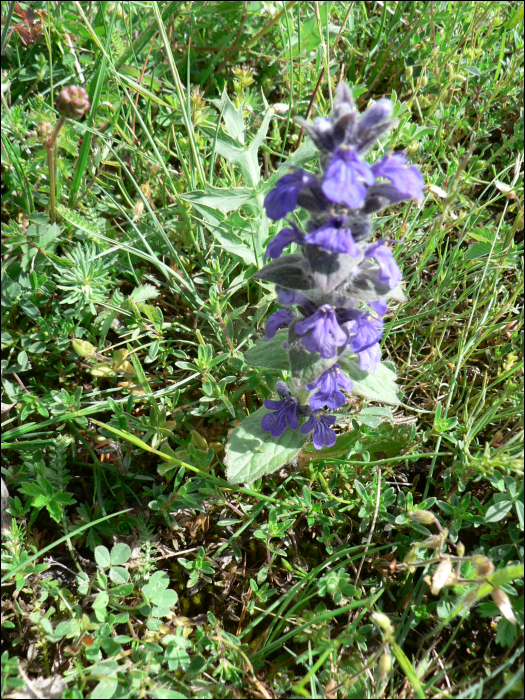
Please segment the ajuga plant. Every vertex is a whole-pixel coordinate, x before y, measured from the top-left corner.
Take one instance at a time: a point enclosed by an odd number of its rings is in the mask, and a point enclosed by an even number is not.
[[[279,381],[275,388],[278,398],[264,401],[264,407],[246,419],[232,435],[226,453],[227,475],[231,481],[249,481],[276,469],[296,452],[310,434],[317,450],[335,445],[336,435],[333,428],[337,418],[328,411],[340,409],[346,402],[345,393],[351,393],[358,383],[361,395],[367,395],[363,388],[367,376],[378,372],[381,366],[380,342],[388,300],[405,301],[401,285],[402,274],[386,241],[378,237],[373,241],[371,216],[391,205],[405,200],[422,198],[424,183],[422,175],[401,152],[388,153],[370,164],[365,158],[367,152],[396,125],[391,100],[382,98],[360,115],[347,84],[339,84],[331,117],[316,119],[313,124],[297,119],[320,152],[320,174],[315,174],[296,167],[282,177],[266,197],[264,204],[268,217],[275,221],[287,218],[300,206],[309,215],[302,228],[290,217],[285,226],[268,244],[265,257],[269,261],[253,277],[274,284],[280,308],[267,319],[264,343],[246,354],[247,363],[288,370],[290,382]],[[290,244],[296,244],[296,253],[282,254]],[[288,326],[287,336],[280,328]]]
[[[55,222],[56,216],[55,212],[56,206],[56,147],[58,135],[67,118],[74,119],[80,119],[89,111],[91,107],[86,90],[80,86],[70,86],[62,89],[56,99],[55,106],[60,116],[54,128],[50,122],[42,121],[37,124],[37,134],[42,140],[47,151],[49,186],[49,212],[51,224]]]

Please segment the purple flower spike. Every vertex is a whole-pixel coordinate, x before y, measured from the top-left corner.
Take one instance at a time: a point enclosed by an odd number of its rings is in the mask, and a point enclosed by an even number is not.
[[[408,199],[415,199],[419,200],[423,198],[424,179],[416,166],[406,166],[407,159],[401,152],[392,154],[387,154],[379,161],[372,165],[371,170],[376,178],[382,177],[390,180],[399,193]]]
[[[322,408],[325,404],[331,409],[335,409],[339,408],[345,404],[345,397],[340,390],[340,388],[347,392],[351,392],[353,388],[353,383],[342,371],[339,364],[336,363],[328,370],[321,375],[316,381],[305,386],[306,390],[311,391],[318,390],[310,399],[310,406],[314,409]]]
[[[336,416],[328,415],[323,410],[317,410],[312,413],[309,419],[301,428],[301,433],[307,434],[313,430],[313,443],[316,450],[321,450],[323,445],[330,447],[334,445],[336,441],[336,433],[328,427],[336,422]]]
[[[265,335],[265,340],[268,341],[274,337],[280,327],[284,325],[287,325],[293,320],[294,316],[293,312],[289,309],[281,309],[269,317],[266,324]]]
[[[377,343],[357,353],[360,369],[363,371],[375,372],[380,362],[381,354],[380,344]]]
[[[296,208],[298,192],[304,187],[317,184],[317,179],[314,175],[301,169],[298,169],[278,180],[275,186],[267,195],[264,202],[264,207],[269,218],[275,221],[283,218]]]
[[[282,253],[284,248],[293,242],[303,244],[304,240],[304,236],[300,230],[296,226],[292,226],[292,228],[284,228],[271,240],[267,247],[264,259],[266,261],[268,257],[275,259],[279,258]]]
[[[328,252],[336,254],[339,253],[344,253],[354,257],[359,257],[360,251],[355,242],[350,230],[342,228],[344,221],[339,217],[333,217],[323,226],[305,236],[305,242],[312,245],[316,245]]]
[[[289,397],[280,401],[270,400],[264,400],[264,407],[274,412],[265,415],[261,421],[261,426],[264,431],[269,431],[273,438],[279,438],[283,433],[288,425],[292,430],[296,430],[299,426],[297,414],[297,400],[293,397]]]
[[[395,288],[402,279],[402,274],[392,254],[391,250],[384,245],[381,240],[367,247],[365,251],[365,256],[373,259],[379,264],[380,270],[380,282],[389,284],[390,289]]]
[[[349,208],[358,208],[363,205],[366,195],[366,185],[373,185],[375,180],[374,173],[367,163],[359,159],[355,149],[341,146],[337,151],[327,167],[322,187],[323,192],[328,199],[335,202],[344,202]]]
[[[335,310],[329,305],[325,304],[318,309],[313,315],[303,320],[296,323],[294,330],[299,335],[309,334],[301,339],[302,344],[310,353],[319,352],[322,359],[326,359],[336,356],[340,347],[346,345],[347,341],[347,334],[340,326],[336,317]]]

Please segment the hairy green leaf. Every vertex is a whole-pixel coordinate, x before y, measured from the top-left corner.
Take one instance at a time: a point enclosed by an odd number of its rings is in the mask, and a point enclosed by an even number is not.
[[[287,341],[288,331],[279,331],[271,340],[267,341],[263,338],[258,340],[255,346],[249,350],[244,355],[244,361],[250,366],[261,367],[269,369],[284,370],[289,370],[289,363],[288,354],[282,344]]]
[[[269,411],[265,408],[261,408],[243,421],[230,436],[226,449],[225,463],[227,467],[226,472],[227,479],[231,483],[251,483],[260,477],[274,472],[293,458],[307,439],[299,430],[286,429],[279,439],[272,438],[269,432],[263,430],[261,426],[261,420]]]

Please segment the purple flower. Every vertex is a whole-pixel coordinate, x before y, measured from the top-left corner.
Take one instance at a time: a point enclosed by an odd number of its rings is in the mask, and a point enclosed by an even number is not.
[[[279,438],[283,433],[288,425],[292,430],[296,430],[299,424],[297,414],[297,400],[293,397],[287,397],[280,401],[272,400],[264,400],[264,407],[274,412],[265,415],[261,421],[261,426],[264,431],[269,431],[273,438]]]
[[[373,185],[375,180],[373,171],[367,163],[359,159],[355,149],[342,146],[338,149],[327,167],[322,186],[322,190],[327,198],[335,202],[344,202],[349,208],[360,208],[364,202],[366,195],[366,185]]]
[[[304,187],[317,184],[317,179],[314,175],[301,169],[297,169],[278,180],[275,186],[267,195],[264,202],[264,207],[269,218],[276,221],[283,218],[297,207],[297,196],[299,191]]]
[[[300,230],[296,226],[292,225],[292,228],[284,228],[271,240],[267,247],[264,259],[266,261],[268,257],[275,259],[279,258],[286,246],[294,242],[296,243],[303,244],[304,236]]]
[[[381,240],[367,247],[364,252],[365,256],[373,259],[379,264],[380,270],[380,275],[379,280],[383,283],[387,283],[391,289],[395,288],[402,279],[402,274],[394,258],[390,249],[386,247]]]
[[[408,199],[423,199],[424,180],[416,166],[406,166],[407,158],[399,152],[392,154],[387,154],[379,161],[372,165],[371,169],[375,178],[383,177],[389,179],[401,195]]]
[[[359,257],[360,251],[354,240],[350,228],[343,229],[344,219],[340,217],[332,217],[326,224],[315,230],[305,236],[305,242],[309,244],[316,245],[326,251],[332,253],[345,253],[353,257]]]
[[[294,316],[293,312],[289,309],[281,309],[269,317],[266,324],[265,335],[265,340],[268,341],[274,337],[277,331],[281,326],[289,324],[293,320]]]
[[[301,428],[301,433],[307,434],[313,430],[313,443],[316,450],[321,450],[324,445],[330,447],[334,445],[336,441],[336,433],[328,427],[336,422],[336,416],[327,415],[323,410],[317,410],[312,413],[309,419]]]
[[[308,299],[301,293],[297,291],[283,288],[282,288],[277,285],[275,289],[278,295],[278,301],[280,305],[285,306],[289,306],[308,303]]]
[[[380,361],[381,357],[380,343],[377,343],[357,353],[360,369],[363,371],[375,372]]]
[[[347,344],[347,334],[340,326],[336,317],[335,311],[330,305],[326,304],[318,309],[313,315],[303,320],[296,323],[294,330],[299,335],[306,335],[301,340],[304,347],[310,352],[319,352],[322,359],[327,359],[333,357],[338,354],[338,348]]]
[[[306,390],[311,391],[318,390],[310,399],[310,406],[314,409],[319,409],[325,404],[331,409],[335,409],[339,408],[345,404],[345,397],[338,387],[340,387],[345,391],[350,392],[353,388],[353,383],[341,370],[340,365],[336,363],[328,370],[321,375],[316,381],[305,386]]]
[[[368,304],[375,312],[378,316],[384,316],[387,310],[387,305],[385,301],[383,300],[378,300],[376,301],[372,301],[368,302]]]
[[[383,323],[380,319],[372,317],[368,313],[354,309],[339,310],[338,317],[339,322],[343,324],[349,335],[349,347],[353,352],[358,353],[376,344],[382,335]]]

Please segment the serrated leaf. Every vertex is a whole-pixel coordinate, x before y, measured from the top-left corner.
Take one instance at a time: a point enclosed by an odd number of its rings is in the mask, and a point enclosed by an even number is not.
[[[150,299],[155,299],[160,293],[157,288],[150,284],[145,284],[135,288],[129,297],[136,303],[144,302]]]
[[[354,356],[343,356],[339,357],[339,362],[342,368],[345,372],[352,380],[354,384],[353,393],[371,400],[392,405],[399,405],[400,401],[398,397],[399,388],[395,382],[396,376],[394,372],[387,367],[384,363],[380,363],[374,373],[363,371],[359,368],[358,359]]]
[[[61,504],[55,501],[51,500],[46,505],[47,511],[48,509],[49,514],[56,522],[60,522],[62,518],[63,512]]]
[[[492,251],[493,256],[501,255],[502,251],[502,246],[498,242],[494,245],[488,242],[478,242],[473,244],[465,251],[464,256],[465,260],[470,261],[489,255]]]
[[[307,439],[299,430],[286,429],[279,439],[272,438],[270,433],[262,429],[261,420],[269,411],[263,407],[245,419],[233,432],[230,436],[226,448],[226,453],[224,461],[226,465],[226,477],[230,483],[250,483],[263,476],[274,472],[293,458]]]
[[[279,331],[271,340],[267,341],[263,339],[259,339],[254,347],[247,351],[244,355],[244,361],[250,366],[268,368],[266,369],[289,370],[290,365],[289,360],[288,353],[284,348],[282,344],[288,340],[288,331]],[[182,363],[175,363],[179,365]]]

